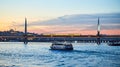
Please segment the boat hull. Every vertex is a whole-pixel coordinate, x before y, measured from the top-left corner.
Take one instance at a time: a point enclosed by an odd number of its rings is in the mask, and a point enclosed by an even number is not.
[[[73,47],[71,46],[65,47],[67,46],[51,46],[50,48],[53,50],[73,50]]]
[[[120,42],[114,42],[112,43],[108,43],[109,46],[120,46]]]
[[[120,44],[109,44],[109,46],[120,46]]]

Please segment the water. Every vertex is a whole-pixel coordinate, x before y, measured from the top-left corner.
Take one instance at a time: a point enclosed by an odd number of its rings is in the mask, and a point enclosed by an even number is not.
[[[74,50],[72,51],[66,51],[54,50],[50,50],[50,47],[51,43],[44,43],[37,42],[39,43],[33,42],[27,44],[29,45],[25,45],[21,42],[0,42],[0,67],[120,67],[120,47],[118,46],[109,46],[105,44],[98,45],[94,43],[73,43],[74,47]]]

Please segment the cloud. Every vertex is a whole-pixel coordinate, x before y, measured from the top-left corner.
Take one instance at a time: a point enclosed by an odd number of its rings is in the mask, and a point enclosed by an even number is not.
[[[35,29],[39,29],[46,33],[51,33],[49,32],[54,33],[67,32],[84,31],[93,30],[97,30],[98,16],[100,19],[100,23],[102,31],[103,30],[112,30],[116,29],[120,30],[120,13],[112,13],[108,14],[79,14],[71,15],[67,15],[53,19],[44,21],[40,22],[42,21],[39,21],[33,22],[27,25],[30,27],[38,27]],[[24,25],[19,25],[22,26]],[[43,27],[45,28],[42,28]]]

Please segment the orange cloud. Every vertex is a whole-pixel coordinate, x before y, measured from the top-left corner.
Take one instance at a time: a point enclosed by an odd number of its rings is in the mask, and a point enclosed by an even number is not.
[[[38,34],[42,33],[47,34],[76,34],[89,35],[96,35],[97,34],[97,30],[85,30],[73,27],[65,26],[66,27],[62,26],[64,27],[56,26],[32,26],[34,27],[29,27],[28,30],[30,32],[40,33]],[[101,32],[101,34],[114,35],[120,35],[120,30],[118,29],[112,29],[114,30],[111,29],[109,30],[101,30],[100,34]]]
[[[115,29],[113,30],[102,30],[101,32],[102,34],[115,35],[120,35],[120,29]]]

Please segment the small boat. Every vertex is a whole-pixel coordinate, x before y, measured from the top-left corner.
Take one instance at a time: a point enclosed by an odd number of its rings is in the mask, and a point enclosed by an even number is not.
[[[65,42],[53,42],[51,46],[50,47],[51,49],[56,50],[73,50],[73,47],[71,43]]]
[[[120,42],[111,42],[107,44],[110,46],[120,46]]]

